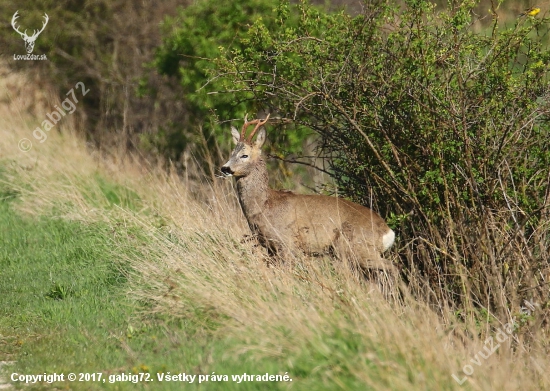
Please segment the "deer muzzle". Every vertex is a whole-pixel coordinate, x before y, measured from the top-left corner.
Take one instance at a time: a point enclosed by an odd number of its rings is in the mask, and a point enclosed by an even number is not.
[[[234,173],[234,171],[228,166],[225,165],[221,167],[221,172],[226,176],[232,176]]]

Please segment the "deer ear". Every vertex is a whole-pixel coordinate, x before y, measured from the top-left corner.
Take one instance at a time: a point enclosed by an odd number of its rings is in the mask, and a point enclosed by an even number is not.
[[[261,148],[265,142],[266,140],[266,131],[264,127],[262,126],[259,130],[256,138],[255,145],[257,148]]]
[[[237,144],[240,140],[240,134],[238,130],[235,127],[231,126],[231,131],[234,144]]]

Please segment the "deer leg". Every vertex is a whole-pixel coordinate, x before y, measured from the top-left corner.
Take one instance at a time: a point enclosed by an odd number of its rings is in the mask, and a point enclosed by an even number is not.
[[[358,262],[362,268],[366,270],[379,270],[394,274],[398,272],[398,268],[390,261],[378,256],[378,258],[371,257],[367,259],[362,259]]]
[[[382,257],[376,250],[373,246],[362,246],[358,251],[357,255],[359,258],[359,263],[361,267],[364,271],[382,271],[392,276],[398,276],[399,270],[392,262]]]
[[[281,242],[277,240],[272,240],[270,239],[261,244],[267,249],[270,259],[270,264],[276,266],[274,265],[282,266],[289,263],[291,260],[291,254],[288,248]]]
[[[353,234],[344,230],[341,234],[336,237],[334,245],[335,254],[340,258],[346,258],[349,260],[353,260],[355,264],[359,266],[363,271],[380,270],[393,275],[398,275],[398,269],[392,262],[381,257],[380,253],[376,250],[375,246],[369,244],[362,240],[354,240]]]

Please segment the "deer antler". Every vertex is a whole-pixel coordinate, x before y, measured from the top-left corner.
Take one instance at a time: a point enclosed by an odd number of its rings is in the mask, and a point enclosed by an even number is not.
[[[44,20],[43,25],[40,31],[36,32],[36,30],[33,30],[33,36],[30,38],[36,38],[45,28],[49,20],[49,18],[47,14],[45,12],[44,16],[45,22]]]
[[[16,11],[12,18],[11,24],[14,30],[20,34],[20,35],[25,36],[26,36],[26,31],[25,29],[25,33],[20,32],[17,26],[16,25],[16,19],[19,18],[18,11]]]
[[[246,128],[252,124],[252,122],[250,123],[248,123],[247,117],[248,119],[248,114],[245,114],[244,120],[244,124],[243,124],[240,136],[240,140],[238,141],[243,141],[245,140],[245,136]]]
[[[253,137],[259,128],[267,122],[270,116],[270,114],[268,114],[266,118],[263,120],[258,119],[248,122],[247,119],[247,115],[245,115],[245,121],[242,128],[240,137],[240,141],[243,142],[245,141],[245,137],[246,129],[251,125],[256,125],[255,127],[249,136],[246,140],[246,142],[250,143],[251,142]]]
[[[37,32],[33,29],[33,34],[30,38],[26,33],[27,29],[22,33],[18,28],[16,24],[16,20],[19,18],[18,11],[16,11],[12,18],[11,24],[15,31],[19,33],[22,36],[24,36],[24,38],[32,40],[38,36],[45,28],[49,20],[49,18],[47,14],[45,12],[44,16],[45,20],[41,29]]]
[[[269,113],[266,118],[263,120],[256,120],[258,121],[257,124],[251,133],[248,138],[248,142],[251,142],[253,137],[259,128],[263,125],[268,122],[270,115]]]

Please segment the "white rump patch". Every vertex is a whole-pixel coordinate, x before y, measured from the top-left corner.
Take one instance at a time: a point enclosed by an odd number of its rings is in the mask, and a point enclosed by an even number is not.
[[[395,234],[393,230],[389,229],[389,230],[387,233],[383,235],[382,239],[383,249],[384,251],[388,249],[393,245],[395,238]]]

